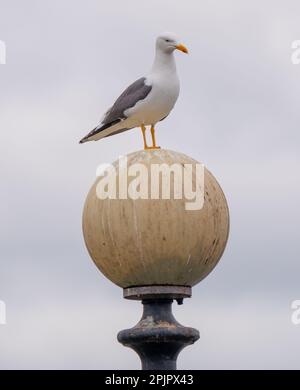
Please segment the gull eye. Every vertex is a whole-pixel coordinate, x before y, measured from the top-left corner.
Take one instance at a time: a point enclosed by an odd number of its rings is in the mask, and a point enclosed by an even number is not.
[[[168,39],[165,39],[166,42],[170,42],[172,40]]]

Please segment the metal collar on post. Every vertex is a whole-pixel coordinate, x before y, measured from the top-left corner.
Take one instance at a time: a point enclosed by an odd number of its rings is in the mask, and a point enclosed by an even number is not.
[[[180,305],[184,298],[191,297],[191,288],[184,286],[143,286],[124,289],[124,298],[136,300],[141,300],[143,305],[143,314],[141,319],[137,325],[132,328],[121,331],[118,335],[118,341],[124,345],[133,349],[139,356],[141,360],[143,370],[176,370],[176,363],[178,355],[183,348],[197,341],[200,337],[197,329],[183,326],[177,322],[172,313],[172,303],[175,298]]]

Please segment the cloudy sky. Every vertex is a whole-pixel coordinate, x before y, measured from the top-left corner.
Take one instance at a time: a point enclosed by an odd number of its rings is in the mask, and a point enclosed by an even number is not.
[[[230,207],[231,233],[225,253],[215,270],[193,290],[193,298],[174,310],[179,322],[200,329],[201,340],[181,353],[177,366],[183,369],[300,369],[300,326],[291,322],[291,302],[300,298],[299,174],[300,116],[300,66],[291,63],[292,42],[300,39],[300,2],[291,0],[218,1],[100,0],[73,1],[69,0],[0,0],[0,38],[7,46],[7,63],[0,66],[0,175],[1,179],[0,226],[0,298],[7,306],[7,325],[0,325],[0,369],[131,369],[140,368],[136,354],[117,343],[116,335],[119,330],[133,326],[141,315],[141,303],[122,300],[122,290],[103,278],[90,259],[84,245],[81,228],[82,207],[87,193],[95,178],[96,166],[143,147],[139,130],[127,132],[100,142],[79,145],[78,140],[94,127],[103,113],[126,86],[149,70],[153,59],[155,37],[162,31],[175,31],[190,50],[190,56],[176,53],[181,85],[181,93],[175,110],[157,129],[157,138],[161,146],[184,153],[202,162],[214,173],[225,193]]]

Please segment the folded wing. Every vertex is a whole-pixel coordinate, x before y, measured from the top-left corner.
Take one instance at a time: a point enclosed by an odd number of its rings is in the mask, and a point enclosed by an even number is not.
[[[142,77],[129,86],[120,96],[113,105],[106,113],[100,124],[83,138],[79,143],[83,143],[92,140],[96,137],[98,139],[102,138],[100,133],[106,130],[127,119],[125,112],[128,109],[135,106],[138,102],[145,99],[153,87],[145,84],[146,78]],[[103,136],[104,137],[110,136],[124,131],[130,129],[125,127],[123,128],[119,127],[116,131],[108,132],[107,130]]]

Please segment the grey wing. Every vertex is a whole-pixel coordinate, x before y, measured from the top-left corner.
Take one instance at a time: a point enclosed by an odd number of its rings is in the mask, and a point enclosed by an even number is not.
[[[102,122],[105,125],[114,122],[119,119],[126,119],[125,111],[130,108],[135,106],[137,102],[146,98],[151,91],[152,87],[145,84],[146,77],[142,77],[129,86],[119,97],[111,108],[106,114]]]
[[[112,126],[118,123],[127,118],[125,114],[126,110],[136,105],[136,103],[146,98],[151,91],[152,87],[145,84],[146,78],[142,77],[129,86],[119,97],[111,108],[107,111],[102,120],[100,125],[93,130],[85,137],[79,142],[83,143],[91,137]],[[126,128],[121,130],[123,131],[127,130]]]

